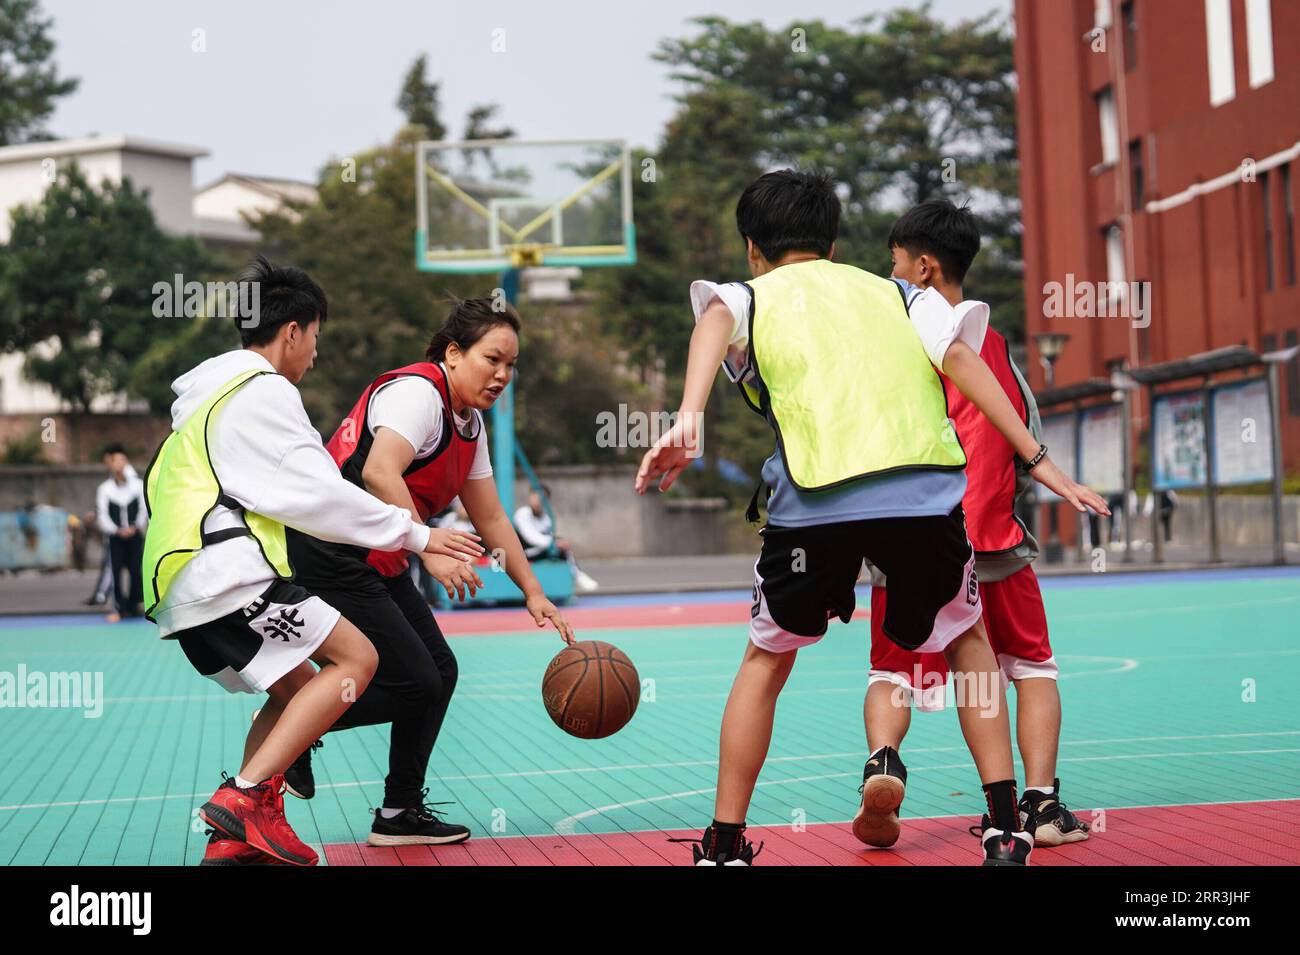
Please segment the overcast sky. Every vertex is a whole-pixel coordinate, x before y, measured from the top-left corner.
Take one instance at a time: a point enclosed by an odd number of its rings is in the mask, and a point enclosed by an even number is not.
[[[690,17],[708,14],[784,27],[804,17],[843,25],[865,14],[902,5],[901,0],[814,0],[806,5],[779,0],[622,0],[605,4],[576,0],[448,3],[411,0],[42,0],[43,11],[52,18],[60,73],[81,79],[79,91],[61,101],[48,127],[59,138],[120,133],[204,147],[211,153],[196,163],[197,186],[231,172],[314,180],[322,163],[387,141],[402,121],[395,102],[402,75],[417,54],[428,54],[431,78],[442,82],[443,119],[452,138],[460,138],[467,109],[485,101],[501,103],[500,119],[524,138],[611,137],[653,147],[673,109],[674,85],[663,66],[649,59],[660,38],[688,33]],[[946,21],[1010,9],[1011,0],[933,0],[934,14]],[[194,52],[194,30],[202,30],[206,52]]]

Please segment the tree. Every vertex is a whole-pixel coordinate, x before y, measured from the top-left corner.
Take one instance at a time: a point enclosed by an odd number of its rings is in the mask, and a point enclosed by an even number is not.
[[[13,209],[10,243],[0,247],[0,351],[26,351],[25,376],[45,383],[77,409],[87,411],[95,397],[119,392],[131,382],[136,362],[158,343],[185,331],[188,319],[154,317],[155,284],[182,275],[185,281],[201,281],[210,262],[195,239],[170,237],[158,228],[145,193],[137,192],[130,180],[92,187],[75,164],[64,168],[38,204]]]
[[[398,107],[406,118],[407,124],[420,127],[423,131],[422,139],[439,141],[444,139],[447,131],[440,119],[439,83],[427,80],[427,56],[421,53],[406,72],[397,102]]]
[[[751,116],[765,141],[764,163],[812,165],[830,170],[843,187],[844,211],[836,258],[878,271],[887,269],[888,254],[884,246],[889,224],[904,208],[940,194],[959,202],[971,199],[987,242],[968,279],[968,292],[990,301],[996,325],[1023,339],[1023,301],[1020,291],[1018,171],[1016,158],[1015,93],[1011,40],[1004,21],[994,14],[949,25],[932,17],[928,5],[860,19],[847,29],[812,21],[770,31],[760,23],[737,24],[715,17],[698,19],[698,35],[662,41],[657,55],[689,89],[733,88],[750,92],[761,106]]]
[[[42,125],[54,109],[54,101],[75,91],[79,80],[58,77],[57,67],[50,61],[55,45],[48,34],[52,21],[40,16],[37,0],[0,0],[0,147],[47,138]]]

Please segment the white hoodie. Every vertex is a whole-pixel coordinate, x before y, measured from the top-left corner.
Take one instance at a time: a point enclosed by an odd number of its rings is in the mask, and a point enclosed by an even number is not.
[[[310,423],[297,388],[281,375],[257,376],[238,390],[209,425],[210,460],[224,492],[249,510],[324,540],[372,549],[421,551],[427,544],[430,529],[412,519],[408,511],[382,501],[344,479]],[[248,605],[277,577],[253,538],[245,536],[204,547],[175,577],[155,615],[162,636],[204,624]],[[173,382],[172,429],[177,431],[218,389],[246,370],[275,371],[270,362],[256,352],[238,349],[207,360]],[[205,522],[209,532],[241,525],[242,510],[217,506]]]

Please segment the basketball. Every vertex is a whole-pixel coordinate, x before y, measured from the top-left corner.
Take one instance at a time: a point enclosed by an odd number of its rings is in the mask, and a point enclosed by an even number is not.
[[[615,646],[602,641],[581,641],[562,649],[548,664],[542,682],[543,704],[554,723],[571,736],[586,739],[600,739],[614,734],[630,721],[636,710],[640,694],[640,681],[636,668],[625,654]]]

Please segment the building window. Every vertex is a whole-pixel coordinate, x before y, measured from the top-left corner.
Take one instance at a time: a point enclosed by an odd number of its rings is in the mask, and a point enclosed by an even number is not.
[[[1111,11],[1110,0],[1094,0],[1094,27],[1104,30],[1109,28],[1111,24]]]
[[[1106,228],[1105,235],[1107,273],[1107,281],[1113,287],[1126,284],[1123,232],[1117,224]]]
[[[1143,159],[1142,141],[1138,139],[1130,142],[1129,147],[1129,159],[1131,182],[1132,205],[1134,210],[1141,209],[1145,202],[1145,181]]]
[[[1234,61],[1231,10],[1230,0],[1205,0],[1205,5],[1210,102],[1212,106],[1219,106],[1235,97]]]
[[[1275,288],[1275,277],[1273,253],[1273,220],[1269,171],[1260,172],[1258,179],[1260,186],[1263,205],[1264,252],[1266,276],[1266,289],[1270,291]]]
[[[1121,16],[1124,32],[1124,58],[1126,71],[1135,69],[1138,61],[1137,38],[1137,26],[1134,2],[1127,2],[1121,5]]]
[[[1270,0],[1246,0],[1246,22],[1249,82],[1251,88],[1257,88],[1274,80],[1273,37],[1272,32]]]
[[[1107,87],[1098,93],[1096,97],[1100,127],[1103,165],[1113,165],[1119,160],[1119,136],[1117,114],[1111,88]]]
[[[1280,188],[1282,195],[1284,214],[1284,263],[1286,271],[1286,283],[1293,286],[1296,282],[1296,269],[1294,223],[1294,204],[1290,165],[1289,163],[1280,166]]]

